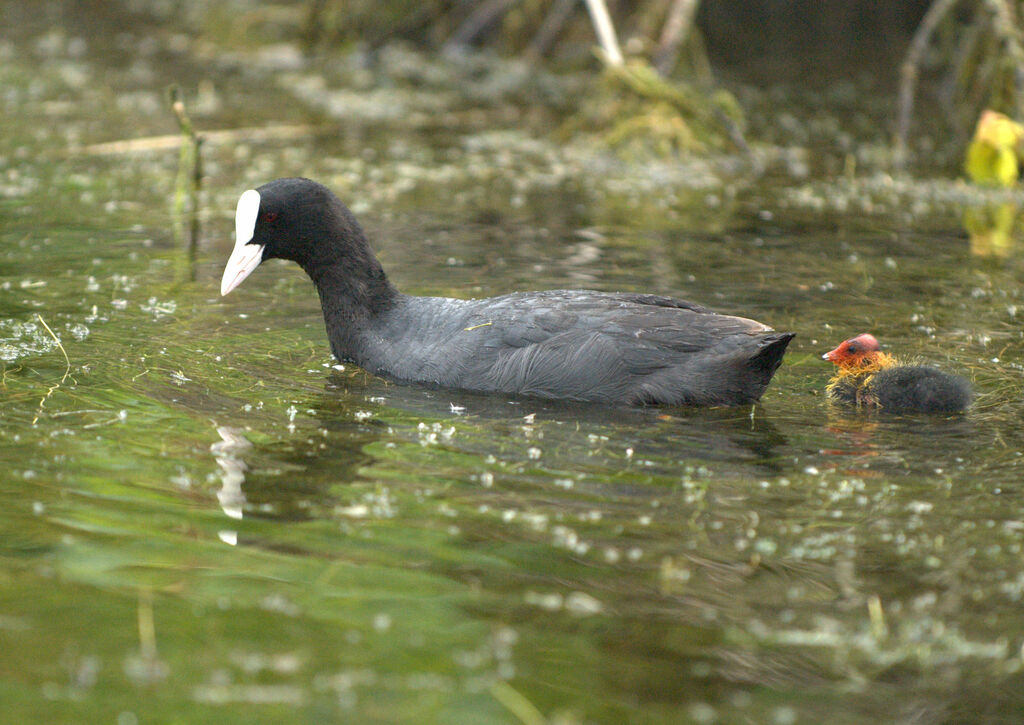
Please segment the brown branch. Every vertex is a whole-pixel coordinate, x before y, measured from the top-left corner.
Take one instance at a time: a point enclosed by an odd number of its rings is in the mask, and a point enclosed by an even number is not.
[[[471,44],[497,21],[500,17],[508,12],[519,0],[488,0],[477,6],[467,19],[455,30],[446,44],[447,47],[456,49],[465,47]]]
[[[247,127],[204,132],[203,139],[214,145],[241,142],[260,142],[298,138],[326,130],[326,128],[308,125],[279,125],[266,127]],[[74,150],[68,155],[108,155],[141,153],[177,149],[185,142],[181,134],[163,135],[128,139],[89,145]]]
[[[654,66],[662,76],[668,76],[676,63],[680,48],[688,38],[698,6],[699,0],[674,0],[669,10],[653,59]]]
[[[527,52],[531,58],[537,59],[545,56],[570,19],[579,0],[555,0],[551,9],[546,16],[536,34],[531,42]]]
[[[911,43],[901,67],[901,77],[898,98],[898,114],[896,148],[897,163],[902,165],[905,159],[910,120],[913,109],[914,98],[921,60],[931,38],[940,22],[951,10],[958,0],[933,0],[912,39]]]
[[[1024,116],[1024,42],[1018,20],[1015,16],[1013,4],[1004,0],[987,0],[987,4],[993,15],[993,28],[1002,42],[1013,68],[1013,77],[1015,92],[1015,114],[1019,117]]]

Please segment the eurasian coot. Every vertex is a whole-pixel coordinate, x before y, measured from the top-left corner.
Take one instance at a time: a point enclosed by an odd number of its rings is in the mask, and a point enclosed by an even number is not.
[[[830,399],[841,403],[896,413],[916,412],[937,413],[961,412],[970,404],[972,397],[970,385],[964,378],[946,373],[930,366],[900,364],[890,355],[881,351],[877,339],[870,334],[865,333],[845,341],[834,349],[822,355],[823,359],[833,362],[838,368],[836,375],[831,379],[826,389]]]
[[[515,293],[493,298],[469,300],[404,295],[391,285],[353,215],[332,192],[319,183],[303,178],[284,178],[242,193],[236,209],[236,243],[222,277],[221,294],[234,290],[264,259],[281,258],[297,262],[314,282],[320,298],[332,351],[338,359],[391,379],[479,391],[607,403],[735,405],[758,401],[779,365],[793,333],[779,332],[750,319],[719,314],[692,303],[664,296],[573,290]]]

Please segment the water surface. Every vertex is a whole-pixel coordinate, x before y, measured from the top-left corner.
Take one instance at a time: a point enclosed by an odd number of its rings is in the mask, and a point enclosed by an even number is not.
[[[80,25],[66,12],[30,16],[5,6],[11,36],[0,43],[5,133],[0,152],[0,531],[0,696],[12,721],[83,722],[871,722],[1014,721],[1022,715],[1023,566],[1021,260],[1013,249],[982,255],[960,226],[967,190],[949,181],[895,179],[869,167],[853,178],[819,172],[800,150],[764,149],[754,161],[729,158],[630,165],[587,143],[555,144],[522,98],[575,91],[578,80],[533,79],[519,67],[443,66],[393,48],[369,66],[344,57],[310,62],[282,48],[258,53],[223,47],[200,63],[196,41],[146,26]],[[470,297],[527,289],[578,287],[674,294],[799,333],[761,405],[739,409],[619,409],[477,395],[390,383],[331,360],[313,287],[296,267],[269,262],[226,299],[217,295],[238,193],[273,177],[300,174],[323,180],[353,207],[395,283],[406,292]],[[869,329],[899,352],[966,374],[978,390],[977,404],[965,417],[885,416],[830,409],[821,393],[830,372],[818,355],[846,337]],[[97,145],[176,132],[161,91],[172,80],[185,86],[199,127],[233,132],[208,139],[195,247],[170,213],[178,152],[174,148],[126,149]]]

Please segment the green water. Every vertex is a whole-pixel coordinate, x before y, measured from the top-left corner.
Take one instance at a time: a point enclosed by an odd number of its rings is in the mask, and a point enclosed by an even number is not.
[[[734,159],[630,165],[583,143],[557,145],[535,130],[552,121],[522,101],[577,91],[514,67],[445,66],[392,48],[370,70],[351,60],[303,61],[286,53],[203,45],[160,24],[79,15],[55,5],[33,14],[10,3],[0,48],[4,132],[0,147],[0,697],[9,722],[294,722],[581,723],[1014,722],[1024,718],[1024,565],[1022,272],[1020,249],[971,247],[960,221],[971,192],[951,181],[894,179],[868,166],[855,176],[835,174],[812,152],[764,149],[753,163]],[[569,286],[676,294],[799,333],[764,401],[751,410],[615,409],[483,396],[387,383],[331,359],[313,286],[293,265],[266,264],[226,299],[217,295],[238,193],[271,178],[297,173],[323,180],[353,206],[397,286],[408,292],[470,296]],[[873,416],[829,409],[821,393],[830,372],[818,355],[844,338],[869,329],[899,352],[969,376],[979,396],[971,413],[957,418]],[[207,139],[196,248],[173,230],[174,148],[119,150],[94,144],[176,133],[161,92],[172,80],[184,85],[200,129],[271,129],[256,140],[244,133]]]

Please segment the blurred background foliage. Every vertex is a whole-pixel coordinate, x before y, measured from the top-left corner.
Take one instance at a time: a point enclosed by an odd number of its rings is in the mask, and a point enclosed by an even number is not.
[[[1024,54],[1021,49],[1023,0],[600,0],[607,6],[627,62],[613,72],[577,105],[570,103],[570,129],[599,129],[608,143],[623,148],[642,137],[656,153],[744,147],[751,122],[732,92],[737,84],[764,86],[782,83],[824,88],[851,81],[894,99],[887,130],[897,151],[904,152],[922,117],[955,139],[960,159],[981,113],[988,108],[1019,120],[1024,116]],[[361,52],[369,64],[382,48],[401,41],[424,53],[451,55],[480,51],[523,60],[554,73],[599,70],[594,27],[585,0],[299,0],[293,2],[128,0],[128,10],[181,24],[212,39],[242,48],[278,42],[299,42],[307,53]]]

